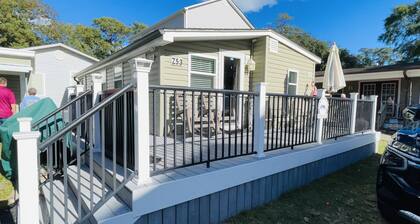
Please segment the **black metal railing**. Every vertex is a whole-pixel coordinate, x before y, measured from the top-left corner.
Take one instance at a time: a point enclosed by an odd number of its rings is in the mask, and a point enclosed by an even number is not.
[[[41,142],[49,138],[51,134],[52,134],[64,127],[71,121],[75,119],[89,109],[92,108],[92,92],[93,91],[89,90],[82,93],[78,96],[74,95],[70,97],[70,101],[63,105],[36,122],[32,124],[32,129],[40,131],[42,135],[40,139]],[[82,129],[82,133],[88,134],[83,125]]]
[[[369,130],[370,130],[372,121],[371,117],[373,113],[373,103],[372,101],[364,100],[358,100],[357,105],[356,115],[355,132],[363,132]]]
[[[114,144],[112,148],[114,157],[110,160],[106,160],[104,147],[98,152],[93,151],[93,144],[94,140],[93,127],[94,120],[99,120],[103,128],[106,123],[110,122],[115,125],[117,117],[115,112],[109,119],[105,121],[105,115],[107,108],[111,107],[115,111],[118,100],[123,99],[123,107],[127,108],[126,103],[134,86],[129,85],[103,100],[92,108],[88,110],[64,127],[56,132],[51,134],[49,138],[39,144],[40,154],[40,159],[39,168],[40,176],[41,202],[46,205],[43,211],[43,218],[46,223],[52,223],[58,219],[66,223],[72,222],[83,223],[87,222],[91,215],[96,211],[108,200],[119,192],[125,185],[129,181],[134,177],[135,173],[127,168],[128,159],[126,151],[128,143],[128,136],[125,136],[120,147],[124,149],[124,154],[123,169],[117,168],[116,151],[116,134],[112,136]],[[123,113],[122,132],[126,132],[128,125],[127,113]],[[105,146],[105,129],[100,130],[101,146]],[[81,132],[83,126],[90,135],[85,135]],[[75,207],[73,210],[69,208],[70,204]],[[57,166],[54,161],[59,161]],[[100,113],[100,119],[96,119]],[[61,209],[56,208],[57,204]]]
[[[125,97],[120,97],[116,99],[115,104],[106,106],[104,109],[104,114],[100,114],[104,117],[105,122],[100,125],[106,137],[104,141],[105,156],[110,159],[116,158],[117,164],[123,166],[126,160],[128,169],[134,169],[135,158],[134,145],[134,104],[133,91],[128,91]],[[104,101],[118,91],[118,89],[104,91],[100,96],[100,102]],[[116,147],[115,152],[113,146],[122,146],[125,140],[127,144],[125,149],[121,147]],[[124,119],[127,119],[127,127],[123,127],[125,123]],[[115,123],[110,121],[115,117]]]
[[[328,117],[324,121],[323,128],[323,132],[322,139],[336,139],[343,136],[348,135],[351,133],[350,127],[351,123],[352,103],[352,99],[340,98],[335,98],[331,97],[327,99],[329,103],[328,113]]]
[[[151,161],[152,171],[156,173],[171,169],[201,164],[209,166],[211,162],[255,153],[254,148],[254,125],[253,118],[256,93],[240,91],[200,89],[159,86],[151,86],[149,92],[151,121],[150,125],[151,135]]]
[[[295,146],[315,142],[316,140],[317,112],[319,99],[315,97],[301,96],[295,96],[269,93],[266,97],[266,110],[265,114],[266,118],[265,133],[264,132],[265,140],[265,151],[269,151],[289,147],[293,148]]]

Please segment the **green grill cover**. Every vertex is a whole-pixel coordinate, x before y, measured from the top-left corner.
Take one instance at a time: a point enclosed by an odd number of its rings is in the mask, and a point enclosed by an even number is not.
[[[17,164],[16,153],[16,141],[13,139],[12,134],[19,131],[19,124],[17,119],[23,117],[32,117],[32,124],[40,120],[44,117],[52,112],[57,109],[55,103],[49,98],[45,98],[17,113],[5,121],[0,127],[0,140],[2,144],[1,162],[2,174],[6,176],[9,179],[14,179],[15,177]],[[48,126],[50,130],[50,133],[46,133],[47,128],[47,124],[43,123],[39,129],[41,133],[41,141],[56,131],[55,129],[63,126],[62,118],[60,113],[56,118],[56,122],[54,121],[54,117],[48,120]],[[55,125],[57,122],[57,126]]]

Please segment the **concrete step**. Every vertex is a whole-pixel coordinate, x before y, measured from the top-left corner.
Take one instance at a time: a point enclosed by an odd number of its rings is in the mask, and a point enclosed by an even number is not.
[[[68,169],[69,180],[69,184],[75,193],[75,197],[77,198],[80,192],[81,204],[82,209],[85,215],[92,210],[91,209],[98,205],[102,197],[103,192],[101,179],[96,175],[94,173],[92,180],[92,187],[91,184],[90,171],[88,166],[82,164],[80,171],[80,188],[78,185],[78,175],[76,166],[70,166]],[[93,217],[91,217],[89,221],[92,223],[100,223],[101,221],[109,219],[113,217],[122,215],[131,211],[130,207],[122,200],[116,195],[107,200],[103,205],[99,205],[100,206],[98,210],[94,212]],[[111,187],[105,185],[104,190],[105,194],[111,191]]]

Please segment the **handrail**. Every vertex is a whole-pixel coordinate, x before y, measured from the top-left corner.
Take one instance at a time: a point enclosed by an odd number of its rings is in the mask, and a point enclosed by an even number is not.
[[[212,93],[221,93],[242,94],[253,95],[257,96],[258,94],[259,93],[247,91],[230,90],[218,89],[213,89],[193,88],[189,87],[171,86],[166,86],[154,85],[150,85],[149,88],[149,90],[160,90],[187,91],[201,92]]]
[[[318,99],[320,98],[316,96],[312,96],[298,95],[293,95],[278,93],[266,93],[266,96],[273,96],[288,97],[304,98],[313,99]]]
[[[88,90],[65,104],[45,116],[44,117],[33,124],[32,123],[32,128],[34,128],[38,126],[42,123],[44,122],[56,114],[60,111],[69,106],[80,99],[89,94],[92,93],[92,90]]]
[[[69,125],[57,132],[39,146],[40,149],[44,149],[44,150],[41,151],[45,151],[46,146],[47,147],[51,144],[58,140],[61,137],[70,131],[100,110],[108,105],[114,101],[114,100],[134,87],[134,84],[130,84],[120,90],[89,110],[81,116],[75,120],[70,123]]]

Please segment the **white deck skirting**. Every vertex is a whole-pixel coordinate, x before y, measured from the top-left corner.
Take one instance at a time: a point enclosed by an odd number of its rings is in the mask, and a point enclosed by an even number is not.
[[[380,132],[371,132],[369,133],[359,134],[343,137],[336,140],[329,140],[320,145],[316,143],[298,146],[294,150],[288,149],[277,150],[266,153],[266,157],[262,158],[258,158],[254,155],[239,157],[231,159],[212,162],[210,168],[205,168],[205,165],[201,165],[173,170],[163,174],[152,177],[151,183],[139,186],[133,190],[133,194],[132,221],[136,220],[143,215],[188,201],[255,180],[316,161],[336,155],[370,144],[379,142],[380,136]],[[128,213],[124,218],[130,219]]]

